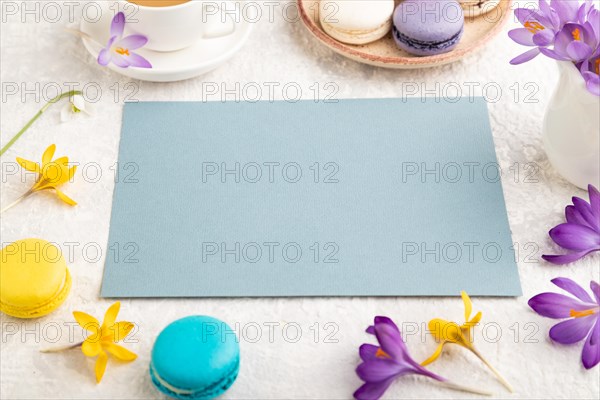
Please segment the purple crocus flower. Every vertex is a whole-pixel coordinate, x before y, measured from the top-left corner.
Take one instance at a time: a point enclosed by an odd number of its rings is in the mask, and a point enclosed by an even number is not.
[[[148,40],[146,36],[140,35],[132,35],[122,38],[126,22],[124,12],[119,12],[114,17],[111,24],[110,33],[110,38],[105,48],[100,51],[97,60],[100,65],[106,66],[111,62],[121,68],[135,67],[144,68],[153,68],[148,60],[132,51],[133,50],[140,48],[146,44]]]
[[[543,316],[555,319],[568,319],[553,326],[550,330],[549,335],[553,341],[563,344],[573,344],[586,338],[582,353],[582,363],[586,369],[591,369],[600,362],[600,285],[594,281],[590,281],[590,288],[593,293],[595,300],[578,284],[567,278],[555,278],[551,282],[575,297],[575,298],[561,294],[548,292],[539,294],[530,299],[528,303],[533,310]]]
[[[595,95],[600,96],[600,67],[597,61],[600,54],[600,13],[596,8],[592,0],[585,0],[582,4],[574,0],[551,0],[549,4],[544,0],[539,0],[538,9],[517,8],[514,14],[523,27],[509,31],[509,37],[519,44],[533,48],[521,54],[509,62],[514,65],[524,63],[534,58],[540,53],[551,58],[561,61],[571,61],[580,70],[588,91]]]
[[[358,400],[364,400],[379,399],[396,378],[411,374],[422,375],[442,383],[449,388],[480,394],[488,394],[451,383],[447,379],[427,370],[411,358],[398,328],[390,318],[383,316],[377,316],[374,320],[374,325],[367,328],[366,332],[376,336],[379,346],[364,344],[360,346],[359,352],[362,362],[356,369],[356,373],[365,383],[353,395]]]
[[[573,205],[566,206],[565,211],[566,223],[561,224],[553,228],[549,231],[549,235],[555,243],[564,248],[570,250],[574,250],[573,253],[562,255],[543,255],[542,258],[547,261],[556,264],[566,264],[577,260],[592,252],[600,250],[600,192],[592,185],[588,185],[590,203],[578,197],[572,197]]]
[[[540,48],[541,53],[551,58],[561,61],[570,61],[577,64],[589,59],[598,47],[598,43],[600,39],[589,21],[584,24],[572,23],[567,23],[555,37],[553,49],[545,48]]]
[[[562,26],[562,22],[558,12],[544,0],[539,0],[539,5],[537,10],[525,8],[517,8],[514,12],[516,17],[523,27],[511,30],[508,34],[511,39],[522,45],[535,48],[529,50],[514,58],[510,63],[514,65],[520,64],[528,61],[534,58],[540,53],[540,49],[552,44],[556,33]]]

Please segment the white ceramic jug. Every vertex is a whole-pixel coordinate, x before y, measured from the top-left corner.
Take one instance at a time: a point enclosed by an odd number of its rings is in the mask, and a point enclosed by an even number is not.
[[[553,166],[566,180],[585,190],[590,183],[600,188],[600,97],[594,95],[587,90],[584,79],[574,64],[568,61],[558,62],[560,76],[558,84],[546,111],[543,126],[543,141],[546,153]]]

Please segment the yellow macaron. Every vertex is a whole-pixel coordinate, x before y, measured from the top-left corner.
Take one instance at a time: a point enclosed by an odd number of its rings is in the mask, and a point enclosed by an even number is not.
[[[71,288],[71,277],[60,249],[53,244],[41,239],[24,239],[12,243],[0,250],[0,311],[12,316],[20,318],[36,318],[49,314],[60,306],[66,298]]]

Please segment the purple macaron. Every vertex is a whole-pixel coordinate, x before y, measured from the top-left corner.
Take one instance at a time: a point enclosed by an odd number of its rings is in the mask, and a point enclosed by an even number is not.
[[[404,0],[396,7],[393,17],[393,35],[396,43],[399,48],[411,54],[419,56],[429,56],[448,52],[454,49],[460,40],[464,30],[464,16],[460,4],[455,0]]]

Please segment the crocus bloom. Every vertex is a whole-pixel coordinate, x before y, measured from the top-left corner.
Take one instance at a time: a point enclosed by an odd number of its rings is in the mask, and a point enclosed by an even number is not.
[[[515,29],[508,32],[509,37],[519,44],[533,48],[514,58],[510,63],[514,65],[520,64],[530,60],[540,54],[540,48],[550,45],[553,41],[555,35],[561,26],[561,21],[557,12],[544,0],[539,0],[539,8],[536,10],[525,8],[519,8],[515,9],[515,15],[518,20],[524,27]]]
[[[134,67],[145,68],[153,68],[149,61],[132,51],[133,50],[140,48],[146,44],[148,40],[144,35],[131,35],[123,38],[125,23],[125,17],[124,13],[120,12],[115,15],[112,21],[110,29],[110,38],[105,48],[100,51],[97,60],[100,65],[106,66],[111,62],[122,68]]]
[[[565,211],[566,223],[561,224],[553,228],[549,231],[549,235],[555,243],[564,248],[575,252],[563,255],[542,255],[543,259],[555,264],[566,264],[577,260],[592,252],[600,250],[600,193],[593,185],[589,185],[588,188],[590,203],[578,197],[572,197],[573,205],[566,206]]]
[[[359,400],[376,399],[380,398],[396,378],[412,374],[421,375],[435,380],[450,388],[480,394],[488,394],[479,391],[467,388],[451,383],[447,379],[427,370],[412,359],[397,327],[391,319],[382,315],[374,318],[374,325],[367,328],[366,332],[376,336],[379,346],[368,344],[361,345],[359,351],[362,362],[356,369],[357,374],[365,383],[354,393],[354,397]]]
[[[539,0],[539,9],[517,8],[514,14],[523,27],[509,31],[509,37],[519,44],[533,48],[521,54],[509,62],[513,64],[519,64],[529,61],[541,53],[548,57],[561,61],[573,62],[580,71],[589,92],[600,97],[600,72],[596,66],[596,62],[600,54],[600,13],[591,0],[585,0],[582,4],[574,0],[551,0],[550,5],[544,0]]]
[[[595,300],[578,284],[567,278],[555,278],[551,282],[575,297],[554,293],[540,293],[529,300],[528,304],[534,311],[543,316],[555,319],[568,319],[553,326],[550,330],[549,335],[553,341],[563,344],[573,344],[586,338],[582,353],[582,363],[586,369],[591,369],[600,362],[600,285],[594,281],[590,281],[590,288],[593,293]]]
[[[42,156],[42,160],[41,164],[18,157],[16,159],[17,163],[23,168],[28,171],[38,173],[38,178],[34,185],[24,194],[12,203],[2,209],[0,214],[4,212],[29,196],[37,192],[47,190],[53,190],[63,202],[73,206],[77,203],[57,188],[73,179],[77,166],[69,167],[69,161],[68,157],[61,157],[52,161],[56,147],[53,143],[45,151]]]
[[[76,115],[81,114],[85,114],[90,116],[94,115],[94,113],[92,105],[86,102],[83,96],[79,95],[75,95],[70,98],[68,103],[61,109],[61,121],[66,122],[72,120]]]
[[[469,350],[475,355],[495,374],[498,379],[509,391],[513,391],[511,386],[500,374],[479,352],[473,345],[472,330],[479,322],[483,314],[479,312],[471,318],[472,308],[472,303],[470,297],[462,290],[461,295],[464,305],[465,323],[461,324],[456,323],[437,318],[430,321],[428,325],[429,330],[439,343],[438,347],[434,353],[420,365],[426,366],[439,358],[445,345],[451,343],[459,345]]]
[[[104,374],[108,360],[108,353],[122,361],[132,361],[136,359],[137,355],[116,343],[122,340],[130,333],[134,326],[133,323],[125,321],[115,322],[120,308],[120,302],[116,302],[108,308],[105,314],[104,320],[101,326],[96,318],[86,313],[77,311],[73,312],[74,317],[80,326],[91,333],[81,345],[81,349],[84,355],[88,357],[97,357],[95,367],[96,380],[99,384]]]
[[[599,39],[596,36],[596,32],[592,27],[589,21],[584,24],[570,23],[565,24],[555,37],[553,49],[545,48],[541,48],[540,52],[549,57],[561,61],[570,61],[577,64],[586,60],[591,56],[597,48]]]

